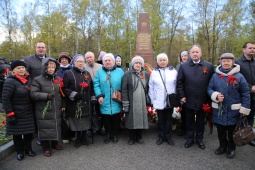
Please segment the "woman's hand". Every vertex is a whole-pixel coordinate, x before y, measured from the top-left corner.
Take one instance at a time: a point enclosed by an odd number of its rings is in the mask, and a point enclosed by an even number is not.
[[[103,104],[104,100],[104,98],[103,97],[99,97],[98,101],[100,105]]]
[[[225,97],[221,94],[219,94],[217,95],[217,99],[219,102],[223,102],[224,98]]]

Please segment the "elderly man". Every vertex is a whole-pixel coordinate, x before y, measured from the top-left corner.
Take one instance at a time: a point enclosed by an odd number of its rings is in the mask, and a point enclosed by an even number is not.
[[[85,56],[86,63],[84,67],[85,67],[85,68],[90,74],[92,78],[92,80],[93,80],[98,70],[102,68],[102,65],[97,63],[95,63],[95,57],[94,53],[89,51],[89,52],[86,53]]]
[[[243,50],[243,55],[235,61],[235,63],[240,65],[240,72],[245,78],[249,86],[250,94],[250,105],[251,111],[248,117],[248,123],[253,127],[254,122],[255,108],[255,77],[254,79],[255,71],[255,61],[254,57],[255,53],[255,43],[253,42],[247,42],[243,45],[242,52]],[[251,141],[249,144],[252,146],[255,146],[255,141]]]
[[[202,105],[210,102],[210,98],[207,94],[207,87],[210,80],[214,72],[214,68],[212,64],[202,59],[201,60],[202,53],[200,45],[193,45],[189,52],[190,56],[190,60],[180,65],[178,72],[177,83],[177,91],[183,103],[183,109],[185,109],[186,117],[185,121],[186,125],[186,130],[187,140],[185,144],[185,148],[191,147],[194,142],[195,138],[197,143],[200,149],[205,149],[205,146],[203,142],[204,128],[205,113],[202,109]]]
[[[31,80],[32,82],[35,77],[40,76],[43,70],[42,61],[44,58],[48,57],[50,57],[46,55],[46,46],[44,42],[37,42],[35,46],[36,50],[36,53],[30,56],[25,57],[24,60],[26,62],[27,66],[27,71],[29,72]],[[41,143],[39,139],[37,141],[38,146],[39,145],[41,145]]]
[[[85,55],[85,59],[86,63],[85,63],[84,67],[90,74],[92,78],[93,81],[94,79],[94,78],[98,70],[102,68],[102,65],[98,63],[95,62],[95,57],[94,53],[89,51]],[[99,129],[94,129],[98,131],[96,132],[101,135],[104,135],[104,131],[102,129],[103,125],[103,121],[100,113],[99,105],[96,101],[95,106],[95,110],[97,114],[97,117],[99,117],[100,122],[101,126],[100,125]],[[97,120],[99,119],[95,119]],[[90,133],[89,135],[91,135]]]

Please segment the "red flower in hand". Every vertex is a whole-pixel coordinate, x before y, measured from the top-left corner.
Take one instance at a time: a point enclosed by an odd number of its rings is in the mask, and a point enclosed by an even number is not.
[[[89,86],[88,83],[84,82],[79,84],[81,85],[80,86],[84,88],[87,88]]]
[[[53,81],[54,84],[58,84],[60,82],[56,79],[54,80]]]
[[[210,105],[208,104],[203,104],[203,107],[202,108],[205,113],[210,113],[212,109]]]

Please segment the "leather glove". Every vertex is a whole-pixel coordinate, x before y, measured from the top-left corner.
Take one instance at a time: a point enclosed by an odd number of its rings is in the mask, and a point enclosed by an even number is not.
[[[128,113],[129,111],[129,106],[124,106],[123,108],[125,113]]]
[[[97,102],[97,100],[95,96],[91,96],[91,102],[92,104],[96,104]]]
[[[16,122],[15,113],[13,112],[6,114],[6,119],[9,125],[10,124],[16,124]]]
[[[48,100],[53,100],[55,96],[54,94],[49,93],[47,97]]]
[[[74,96],[75,101],[76,100],[81,100],[82,99],[82,95],[78,93]]]

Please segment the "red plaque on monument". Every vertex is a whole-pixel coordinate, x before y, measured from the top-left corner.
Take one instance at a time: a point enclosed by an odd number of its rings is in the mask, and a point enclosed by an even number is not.
[[[149,13],[140,13],[139,15],[138,30],[136,44],[136,50],[135,54],[140,56],[144,58],[145,62],[146,63],[154,67],[157,64],[155,59],[154,58],[154,54],[152,48],[151,38],[150,27]]]

